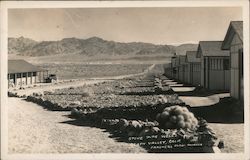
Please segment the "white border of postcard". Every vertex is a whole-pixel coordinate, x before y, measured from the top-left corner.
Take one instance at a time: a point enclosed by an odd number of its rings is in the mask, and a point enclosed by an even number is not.
[[[171,0],[173,1],[8,1],[0,2],[1,10],[0,16],[1,23],[0,56],[1,76],[0,83],[1,92],[0,96],[1,102],[1,160],[12,159],[52,159],[98,159],[106,160],[115,159],[141,159],[145,160],[158,159],[158,160],[163,159],[193,160],[198,159],[205,160],[241,160],[250,159],[249,150],[250,138],[249,129],[250,125],[249,120],[250,107],[249,102],[249,41],[249,4],[248,0],[227,0],[201,1],[177,1]],[[244,80],[245,118],[244,131],[245,149],[244,153],[224,153],[212,154],[208,153],[190,154],[153,154],[149,153],[143,154],[109,154],[111,153],[103,154],[10,154],[7,153],[8,147],[7,118],[8,114],[7,109],[7,61],[8,57],[7,53],[7,41],[8,33],[7,18],[8,14],[7,10],[11,8],[105,8],[144,7],[234,7],[232,6],[242,7],[243,11],[244,53]]]

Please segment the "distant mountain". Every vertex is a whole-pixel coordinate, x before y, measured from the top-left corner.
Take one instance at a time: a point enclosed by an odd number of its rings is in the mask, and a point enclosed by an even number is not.
[[[60,54],[65,54],[63,55],[72,54],[78,54],[87,56],[110,55],[153,55],[157,54],[158,55],[167,55],[172,56],[176,51],[178,55],[184,53],[188,50],[193,50],[197,49],[197,44],[184,44],[179,46],[163,45],[157,45],[149,43],[136,42],[126,43],[117,42],[104,40],[98,37],[93,37],[86,39],[70,38],[66,38],[59,41],[47,41],[37,42],[28,38],[21,37],[19,38],[9,38],[8,43],[9,55],[14,53],[19,55],[36,57],[39,56],[44,56]]]
[[[198,44],[184,44],[177,46],[176,48],[175,46],[175,50],[177,54],[178,55],[185,55],[186,53],[186,51],[196,51],[198,47]]]
[[[8,53],[11,54],[18,54],[20,53],[28,51],[26,50],[31,50],[33,46],[34,46],[39,43],[31,39],[22,37],[18,37],[20,38],[8,38]]]

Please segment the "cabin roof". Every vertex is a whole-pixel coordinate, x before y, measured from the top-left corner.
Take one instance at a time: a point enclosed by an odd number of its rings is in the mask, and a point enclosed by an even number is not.
[[[227,50],[222,50],[221,47],[223,42],[221,41],[200,41],[199,44],[199,48],[201,52],[200,53],[204,56],[216,56],[214,57],[218,56],[220,57],[223,56],[229,56],[229,51]]]
[[[179,58],[180,58],[180,62],[181,64],[185,63],[186,59],[186,55],[180,55]]]
[[[31,64],[24,60],[8,60],[8,73],[20,73],[33,72],[42,71],[44,70]]]
[[[186,55],[179,55],[177,57],[176,56],[177,66],[180,65],[185,64],[186,59]]]
[[[234,35],[238,35],[240,40],[243,42],[243,21],[231,21],[225,37],[222,45],[222,49],[229,49],[234,36]]]
[[[186,54],[186,61],[188,62],[192,62],[190,63],[195,62],[200,62],[200,58],[198,58],[196,57],[197,51],[187,51]]]

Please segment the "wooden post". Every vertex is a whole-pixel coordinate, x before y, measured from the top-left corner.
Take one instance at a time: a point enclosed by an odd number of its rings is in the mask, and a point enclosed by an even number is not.
[[[222,58],[220,62],[220,67],[222,68],[223,74],[223,85],[224,83],[223,89],[226,90],[226,68],[224,68],[224,58]],[[221,64],[222,62],[222,66]],[[226,58],[225,57],[225,59],[226,59]]]
[[[21,74],[21,88],[22,86],[22,81],[23,73],[19,73]]]
[[[210,58],[209,57],[207,58],[208,64],[207,62],[208,68],[207,66],[208,72],[207,80],[208,88],[209,90],[211,86],[210,85]]]
[[[16,73],[14,73],[14,83],[15,87],[17,82],[16,81]]]
[[[43,82],[45,82],[44,79],[44,70],[42,73],[43,77],[42,75],[43,79]]]
[[[193,77],[194,73],[193,66],[195,64],[191,63],[190,64],[190,84],[193,84],[194,85],[193,81]]]
[[[26,72],[26,85],[28,85],[28,72]]]
[[[31,72],[29,72],[30,74],[30,84],[32,84],[32,81]]]
[[[38,71],[37,73],[37,80],[38,84],[40,80],[40,75]]]
[[[31,73],[31,84],[33,84],[33,79],[32,81],[33,77],[33,72],[29,72]]]
[[[41,78],[41,74],[42,72],[40,70],[39,75],[39,83],[41,83],[42,82]]]
[[[10,85],[10,74],[8,74],[8,89]]]

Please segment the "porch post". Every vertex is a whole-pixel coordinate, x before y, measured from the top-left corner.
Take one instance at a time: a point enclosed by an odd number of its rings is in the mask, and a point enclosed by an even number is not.
[[[40,72],[37,72],[38,82],[40,82]]]
[[[26,72],[26,85],[28,85],[28,72]]]
[[[43,83],[44,81],[44,70],[43,72]]]
[[[8,74],[8,89],[10,85],[10,74]]]
[[[17,84],[16,77],[16,73],[14,73],[14,83],[15,87]]]
[[[39,75],[39,83],[41,83],[41,74],[42,72],[40,70]]]
[[[31,84],[33,84],[33,72],[29,72],[31,73]]]
[[[21,88],[22,86],[22,81],[23,73],[19,73],[21,74]]]

